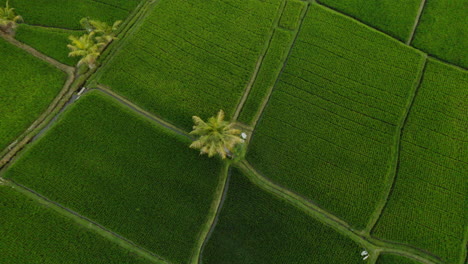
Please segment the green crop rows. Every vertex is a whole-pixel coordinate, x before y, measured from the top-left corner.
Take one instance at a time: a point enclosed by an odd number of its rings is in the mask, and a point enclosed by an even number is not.
[[[251,124],[253,120],[260,108],[260,106],[265,98],[265,96],[275,83],[277,77],[281,69],[283,61],[285,60],[292,41],[294,36],[293,32],[287,31],[277,27],[274,32],[270,45],[258,74],[245,104],[239,117],[239,120],[247,124]]]
[[[468,73],[463,67],[467,67],[466,0],[90,0],[12,0],[8,1],[25,20],[13,35],[0,17],[0,153],[0,230],[0,263],[37,264],[69,263],[260,264],[316,264],[466,264],[468,251],[467,191],[468,181]],[[205,119],[220,110],[246,135],[246,156],[231,160],[209,159],[188,147],[194,138],[189,134],[194,114]],[[118,38],[103,50],[95,69],[74,68],[78,58],[68,58],[68,36],[85,34],[78,21],[85,16],[109,23],[127,18],[117,32]],[[85,95],[76,95],[85,86]]]
[[[378,258],[378,259],[376,263],[379,264],[421,264],[420,262],[404,257],[396,255],[384,254]]]
[[[361,21],[381,30],[398,39],[404,41],[406,41],[410,35],[421,0],[318,0],[322,3],[354,17]]]
[[[83,17],[88,17],[111,23],[119,19],[124,19],[141,0],[98,0],[100,1],[89,0],[10,0],[10,5],[14,7],[17,13],[21,15],[27,24],[70,29],[81,29],[79,22]],[[0,0],[0,6],[4,6],[5,0]]]
[[[93,92],[73,105],[56,125],[27,151],[10,169],[5,176],[34,189],[38,192],[92,219],[110,229],[155,252],[171,262],[186,263],[191,254],[193,244],[206,217],[220,170],[217,162],[199,157],[196,152],[187,148],[188,138],[168,132],[135,115],[111,100],[97,92]]]
[[[239,100],[251,76],[265,41],[267,41],[274,20],[277,15],[281,1],[277,0],[260,1],[256,0],[225,0],[221,1],[205,0],[184,1],[180,0],[161,0],[142,25],[105,69],[101,82],[148,110],[161,116],[165,119],[188,130],[191,126],[191,115],[197,115],[205,118],[222,109],[229,115],[233,114],[236,104]]]
[[[468,69],[468,26],[467,28],[468,20],[467,11],[468,5],[468,1],[464,0],[441,1],[427,0],[427,2],[418,25],[412,45],[425,51],[432,55],[449,62],[456,64]]]
[[[309,216],[281,200],[266,193],[248,181],[246,177],[235,169],[230,178],[227,197],[220,214],[218,224],[203,253],[203,263],[210,264],[244,263],[267,264],[299,263],[303,264],[314,263],[344,263],[349,264],[362,263],[360,255],[361,247],[348,238],[337,233],[332,229],[314,220]]]
[[[0,150],[3,150],[31,125],[46,109],[60,90],[65,81],[65,74],[51,66],[16,47],[0,39],[0,52],[3,64],[0,68],[0,74],[1,78],[0,87]]]
[[[442,258],[449,263],[455,263],[460,258],[466,224],[466,172],[468,168],[468,158],[466,151],[468,147],[468,133],[465,129],[468,125],[468,118],[466,110],[466,104],[468,97],[468,74],[463,71],[433,60],[429,60],[422,83],[403,132],[399,171],[391,198],[374,232],[375,236],[390,240],[406,243],[431,252]]]
[[[346,220],[357,228],[363,228],[374,208],[377,198],[383,190],[382,185],[388,172],[398,124],[406,111],[406,104],[410,89],[416,82],[422,58],[421,54],[387,37],[349,19],[314,4],[308,13],[289,59],[254,135],[247,157],[262,173],[276,182],[308,197],[324,208]]]
[[[60,215],[15,191],[10,187],[0,185],[0,258],[2,263],[15,264],[36,263],[45,264],[68,263],[79,263],[96,264],[104,263],[123,264],[137,264],[150,263],[124,250],[117,245],[101,237],[74,223]]]
[[[40,52],[49,56],[63,63],[70,65],[74,65],[78,62],[78,58],[68,57],[68,53],[67,44],[69,44],[68,36],[73,35],[78,36],[82,35],[84,31],[80,31],[61,29],[42,27],[32,26],[24,24],[19,27],[19,28],[15,38],[24,43],[33,47]]]

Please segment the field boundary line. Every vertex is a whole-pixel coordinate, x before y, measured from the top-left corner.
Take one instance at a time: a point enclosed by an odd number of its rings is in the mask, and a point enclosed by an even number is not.
[[[261,67],[272,42],[275,30],[278,26],[278,24],[283,14],[286,4],[287,0],[283,0],[277,14],[274,19],[268,36],[268,40],[264,44],[263,49],[259,56],[253,73],[248,83],[245,88],[241,98],[238,104],[237,104],[235,112],[232,117],[233,122],[237,120],[244,105],[256,80]]]
[[[66,218],[71,220],[85,228],[94,232],[116,244],[128,250],[133,252],[146,259],[159,264],[170,264],[170,263],[154,253],[138,245],[132,241],[108,229],[96,222],[64,206],[21,184],[11,179],[6,179],[5,183],[17,191],[37,202],[50,208]]]
[[[35,57],[36,57],[52,65],[62,71],[68,74],[71,72],[73,75],[75,68],[64,64],[38,51],[30,46],[19,41],[1,32],[0,31],[0,36],[5,40],[11,44],[27,52]]]
[[[279,185],[274,183],[269,179],[262,175],[246,160],[236,166],[248,177],[251,182],[265,191],[270,193],[286,201],[315,219],[354,241],[362,246],[371,253],[370,255],[385,251],[407,256],[426,264],[442,264],[439,258],[421,249],[404,244],[381,240],[370,236],[352,228],[344,221],[330,213],[322,209],[309,200]]]
[[[88,92],[92,90],[96,90],[101,92],[115,99],[122,104],[129,108],[133,111],[142,116],[155,122],[164,127],[190,139],[193,140],[193,137],[191,136],[185,131],[181,129],[159,117],[145,110],[123,97],[114,92],[109,88],[103,85],[99,84],[96,88],[92,88],[86,91]]]
[[[225,201],[228,190],[231,173],[231,168],[229,163],[225,162],[223,166],[220,174],[219,181],[210,210],[207,216],[207,220],[199,235],[199,239],[198,240],[190,261],[191,264],[195,264],[202,263],[202,257],[203,251],[213,232],[219,219],[219,215]]]
[[[388,173],[387,171],[383,194],[380,200],[371,216],[366,228],[363,230],[366,234],[370,234],[372,230],[375,226],[384,210],[393,191],[399,169],[400,160],[401,140],[404,128],[416,97],[423,78],[428,58],[427,54],[423,54],[418,73],[408,96],[404,113],[398,124],[397,129],[392,148],[391,159],[391,164]]]
[[[286,56],[284,60],[280,70],[277,76],[274,84],[270,87],[261,104],[259,109],[253,119],[251,125],[254,133],[258,122],[263,114],[264,111],[270,99],[274,89],[278,83],[281,76],[286,66],[291,55],[299,34],[301,30],[303,22],[308,12],[309,12],[310,4],[306,4],[306,5],[299,21],[299,23],[295,31],[294,30],[295,34],[292,41]],[[247,143],[250,143],[251,137],[247,138]]]
[[[426,0],[421,0],[421,1],[416,18],[409,36],[407,41],[406,42],[407,45],[411,45],[412,42],[418,26],[426,3]]]

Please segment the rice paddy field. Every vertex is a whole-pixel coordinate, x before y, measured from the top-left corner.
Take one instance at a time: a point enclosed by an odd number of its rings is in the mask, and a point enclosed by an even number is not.
[[[11,35],[2,28],[0,11],[0,233],[0,263],[53,264],[57,263],[256,264],[466,264],[468,260],[468,139],[467,0],[309,0],[9,0],[9,4],[24,20]],[[192,115],[205,119],[224,109],[227,119],[245,134],[246,158],[209,158],[188,146],[194,141]],[[68,56],[69,37],[86,34],[78,21],[85,17],[106,22],[124,21],[115,32],[116,38],[98,54],[95,67],[77,66],[79,58]]]
[[[0,87],[0,151],[4,149],[17,138],[45,111],[54,98],[60,91],[66,80],[66,74],[29,54],[13,45],[2,40],[0,43],[0,53],[2,57],[2,64],[0,68],[0,74],[1,78]]]

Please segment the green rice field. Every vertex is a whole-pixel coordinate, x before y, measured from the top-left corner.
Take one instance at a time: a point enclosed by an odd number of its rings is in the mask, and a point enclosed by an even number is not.
[[[2,262],[14,264],[35,263],[49,264],[62,263],[96,263],[135,264],[152,263],[138,256],[126,251],[117,245],[105,239],[42,205],[24,196],[10,187],[0,185],[0,212],[2,216],[0,220],[0,253]]]
[[[0,43],[0,54],[2,54],[2,67],[0,67],[0,74],[1,78],[0,87],[0,150],[4,149],[25,131],[47,108],[61,89],[65,82],[66,74],[16,47],[2,40]]]
[[[5,11],[6,0],[0,2],[0,264],[91,264],[96,263],[141,264],[468,264],[468,141],[467,0],[51,0],[9,0],[14,13]],[[83,17],[111,24],[122,19],[119,28],[82,28],[79,22]],[[94,31],[86,41],[73,42],[76,57],[69,57],[69,36],[81,36]],[[23,22],[13,18],[22,15]],[[206,156],[214,149],[214,157]]]

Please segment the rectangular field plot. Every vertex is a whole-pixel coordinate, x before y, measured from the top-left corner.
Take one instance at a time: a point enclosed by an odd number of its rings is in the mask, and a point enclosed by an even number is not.
[[[47,108],[54,98],[59,92],[65,82],[66,74],[52,66],[36,58],[19,48],[0,39],[0,52],[4,64],[0,69],[0,152],[3,150],[27,129]]]
[[[47,197],[91,219],[153,252],[172,263],[187,263],[202,225],[208,212],[221,168],[217,162],[199,156],[197,152],[188,148],[190,140],[138,116],[112,99],[95,91],[78,100],[49,131],[33,144],[6,173],[5,177],[10,178],[33,189]]]
[[[46,26],[70,29],[81,29],[79,22],[83,17],[88,17],[109,23],[118,20],[125,19],[128,15],[137,5],[142,0],[100,0],[98,1],[92,0],[10,0],[10,6],[15,8],[16,13],[22,16],[26,24]],[[0,0],[0,6],[4,6],[6,0]]]
[[[375,207],[394,159],[395,136],[399,133],[398,125],[402,122],[412,88],[417,82],[424,56],[414,50],[353,20],[318,5],[311,5],[291,54],[253,136],[247,158],[260,171],[275,182],[311,199],[323,208],[342,218],[356,228],[363,228]]]
[[[53,211],[45,206],[39,204],[7,186],[0,186],[0,256],[2,263],[15,264],[36,263],[45,264],[68,263],[76,263],[99,264],[104,263],[123,264],[136,264],[151,263],[131,253],[112,242],[90,231]]]
[[[324,225],[293,206],[264,191],[251,183],[246,177],[236,170],[234,170],[229,182],[227,197],[221,210],[217,224],[202,253],[204,264],[243,264],[247,263],[264,264],[274,264],[297,263],[305,264],[314,263],[336,263],[357,264],[362,263],[360,255],[362,248],[350,239],[336,232],[329,227]]]
[[[319,0],[319,2],[324,4],[346,14],[358,19],[363,22],[384,32],[402,41],[406,41],[409,37],[417,15],[421,0]]]
[[[282,0],[195,0],[191,1],[177,0],[161,0],[135,34],[131,36],[122,48],[103,70],[103,75],[99,81],[144,108],[188,130],[192,126],[191,116],[196,115],[205,118],[214,114],[220,109],[224,109],[228,116],[232,114],[255,68],[257,60],[272,30],[273,22],[279,11]]]
[[[468,17],[467,15],[468,1],[464,0],[447,0],[443,1],[433,0],[427,0],[420,21],[418,25],[412,45],[432,55],[449,62],[463,67],[468,69]]]
[[[466,214],[466,203],[468,179],[466,173],[468,169],[468,133],[466,129],[468,125],[467,107],[468,97],[468,72],[455,68],[434,60],[430,60],[426,68],[423,81],[420,87],[403,132],[399,168],[394,188],[389,201],[373,232],[374,236],[384,239],[412,245],[430,252],[440,257],[448,263],[461,263],[462,250],[466,243],[463,236],[467,221]]]

